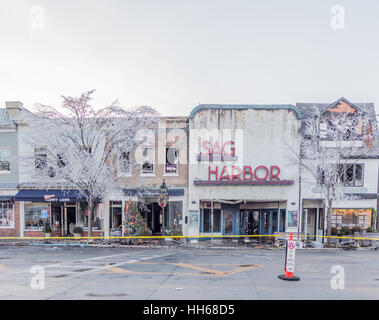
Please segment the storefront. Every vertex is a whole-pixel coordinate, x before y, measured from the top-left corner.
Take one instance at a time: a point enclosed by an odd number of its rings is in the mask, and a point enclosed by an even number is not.
[[[293,106],[237,105],[199,105],[190,114],[189,183],[189,235],[196,240],[196,236],[213,234],[226,235],[252,235],[256,234],[269,235],[278,232],[298,230],[299,194],[299,172],[288,152],[289,145],[296,149],[298,139],[299,115]]]
[[[168,201],[163,211],[158,202],[158,197],[160,194],[160,190],[153,188],[137,188],[135,189],[126,189],[122,190],[122,195],[114,195],[109,197],[109,227],[112,234],[116,234],[117,230],[121,234],[125,234],[122,228],[125,215],[125,210],[126,204],[130,201],[136,203],[140,212],[153,235],[161,235],[164,227],[168,231],[178,230],[183,232],[183,224],[184,226],[183,214],[185,199],[185,189],[168,188]]]
[[[43,233],[43,228],[48,225],[52,228],[54,236],[59,236],[72,235],[75,227],[82,227],[84,231],[83,235],[86,235],[88,230],[88,208],[86,200],[78,190],[58,190],[54,189],[48,190],[22,189],[15,195],[15,201],[19,204],[20,210],[20,234],[24,236],[41,236]],[[102,225],[102,220],[97,204],[94,214],[92,223],[94,235],[101,235]]]

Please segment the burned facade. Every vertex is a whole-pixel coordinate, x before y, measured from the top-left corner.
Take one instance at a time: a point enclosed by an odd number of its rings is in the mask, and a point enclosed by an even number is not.
[[[286,105],[199,105],[190,114],[189,185],[189,236],[219,235],[270,234],[282,231],[297,231],[297,223],[299,208],[299,169],[292,164],[288,152],[288,146],[299,146],[300,114],[294,106]]]

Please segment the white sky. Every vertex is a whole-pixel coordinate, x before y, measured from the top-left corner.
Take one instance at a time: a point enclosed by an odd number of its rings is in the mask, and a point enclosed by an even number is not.
[[[60,95],[77,95],[89,89],[97,89],[95,104],[101,106],[118,98],[123,106],[151,105],[164,115],[188,115],[198,103],[231,103],[264,104],[307,102],[332,102],[343,96],[353,102],[379,102],[379,57],[379,1],[279,0],[227,0],[96,0],[33,0],[0,0],[0,106],[4,107],[5,101],[18,100],[31,109],[36,102],[60,105]],[[343,5],[345,12],[345,27],[342,31],[331,28],[332,5]],[[35,4],[44,8],[44,22],[37,10]]]

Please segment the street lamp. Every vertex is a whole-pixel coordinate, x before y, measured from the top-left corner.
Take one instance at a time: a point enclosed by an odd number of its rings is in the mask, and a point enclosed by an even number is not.
[[[160,187],[160,194],[158,198],[158,202],[162,209],[162,236],[166,235],[165,234],[165,211],[164,209],[168,201],[168,189],[165,182],[165,180],[163,177],[163,181],[161,186]]]

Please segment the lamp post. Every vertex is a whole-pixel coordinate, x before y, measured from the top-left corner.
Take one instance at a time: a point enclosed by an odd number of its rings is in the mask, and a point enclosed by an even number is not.
[[[158,198],[158,202],[162,209],[162,236],[166,235],[165,234],[165,207],[168,201],[168,189],[165,182],[165,180],[164,178],[162,184],[160,187],[160,194]]]

